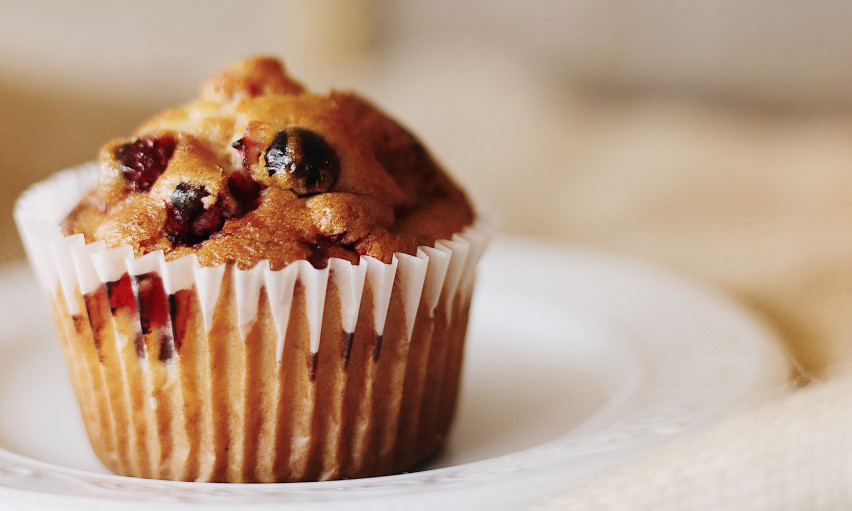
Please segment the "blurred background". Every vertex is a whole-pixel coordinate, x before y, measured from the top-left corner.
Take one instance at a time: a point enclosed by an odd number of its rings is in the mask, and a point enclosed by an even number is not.
[[[847,311],[852,304],[852,77],[852,1],[551,0],[474,2],[381,0],[177,1],[113,2],[0,1],[0,263],[11,263],[23,255],[11,218],[14,199],[30,184],[60,169],[93,159],[100,145],[109,138],[128,135],[144,118],[171,104],[190,100],[205,77],[238,58],[257,53],[282,56],[292,74],[315,90],[356,89],[412,128],[457,178],[502,212],[504,232],[600,247],[668,266],[724,291],[766,319],[786,339],[805,380],[843,369],[852,345]]]

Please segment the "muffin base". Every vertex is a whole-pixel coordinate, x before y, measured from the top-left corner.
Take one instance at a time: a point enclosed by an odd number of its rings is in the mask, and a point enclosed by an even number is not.
[[[77,314],[72,314],[61,291],[55,294],[53,306],[68,367],[90,440],[100,461],[116,474],[159,479],[220,482],[274,482],[323,480],[383,475],[405,471],[436,452],[445,439],[454,413],[471,293],[442,294],[436,307],[420,300],[410,337],[399,287],[393,289],[382,335],[377,337],[372,315],[372,291],[366,282],[356,328],[349,334],[342,326],[340,292],[332,282],[328,283],[318,351],[311,352],[305,288],[297,281],[281,356],[277,354],[276,329],[266,292],[260,292],[257,319],[244,338],[237,327],[233,268],[226,269],[210,328],[206,330],[195,288],[165,298],[171,303],[169,325],[140,330],[140,303],[122,301],[121,294],[131,293],[133,277],[125,274],[119,281],[78,296]]]

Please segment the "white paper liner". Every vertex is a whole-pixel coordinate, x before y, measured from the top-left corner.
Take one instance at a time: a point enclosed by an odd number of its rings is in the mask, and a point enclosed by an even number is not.
[[[497,225],[495,215],[478,209],[476,222],[448,240],[440,240],[432,247],[419,247],[415,256],[397,253],[389,264],[370,257],[362,257],[356,266],[342,259],[331,259],[324,269],[316,269],[308,261],[297,261],[277,271],[271,271],[266,260],[249,270],[234,269],[234,298],[237,305],[238,327],[242,337],[246,336],[257,318],[260,293],[265,289],[278,335],[278,356],[281,356],[294,291],[297,281],[304,288],[312,354],[318,352],[327,286],[332,281],[340,292],[342,325],[348,333],[354,330],[364,289],[368,285],[372,292],[374,325],[378,336],[382,334],[394,284],[400,287],[409,337],[422,294],[432,316],[442,296],[451,297],[458,292],[469,292],[473,282],[476,264]],[[107,249],[101,241],[85,245],[82,235],[63,236],[58,225],[84,194],[96,184],[97,163],[89,163],[60,173],[52,178],[31,187],[16,203],[15,216],[29,258],[45,290],[52,298],[60,289],[71,314],[79,314],[77,297],[119,279],[127,272],[132,276],[155,272],[162,277],[165,290],[170,294],[195,287],[206,327],[210,330],[227,265],[201,266],[193,254],[168,262],[161,251],[134,258],[129,246]],[[452,315],[452,300],[445,300],[447,314]]]

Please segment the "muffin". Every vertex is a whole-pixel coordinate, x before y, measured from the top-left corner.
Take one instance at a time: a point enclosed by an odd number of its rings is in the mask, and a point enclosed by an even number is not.
[[[17,204],[15,215],[32,264],[49,297],[72,382],[93,449],[105,466],[120,475],[176,480],[231,482],[287,482],[375,476],[407,470],[440,449],[454,413],[476,264],[493,230],[494,222],[474,206],[413,135],[367,101],[352,93],[312,94],[290,77],[277,59],[257,58],[239,62],[206,81],[196,101],[167,111],[144,123],[132,137],[107,142],[96,162],[63,172],[27,191]]]

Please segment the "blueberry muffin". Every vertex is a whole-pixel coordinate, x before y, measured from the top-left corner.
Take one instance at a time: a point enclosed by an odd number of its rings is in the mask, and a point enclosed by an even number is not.
[[[50,298],[74,386],[92,446],[103,463],[116,474],[175,480],[238,482],[308,481],[373,476],[404,471],[437,451],[448,432],[456,401],[464,340],[476,263],[493,228],[414,136],[367,101],[352,93],[312,94],[290,77],[277,59],[257,58],[237,62],[204,83],[199,100],[167,111],[144,123],[133,136],[105,144],[96,163],[64,172],[32,188],[19,202],[15,214],[32,262]]]

